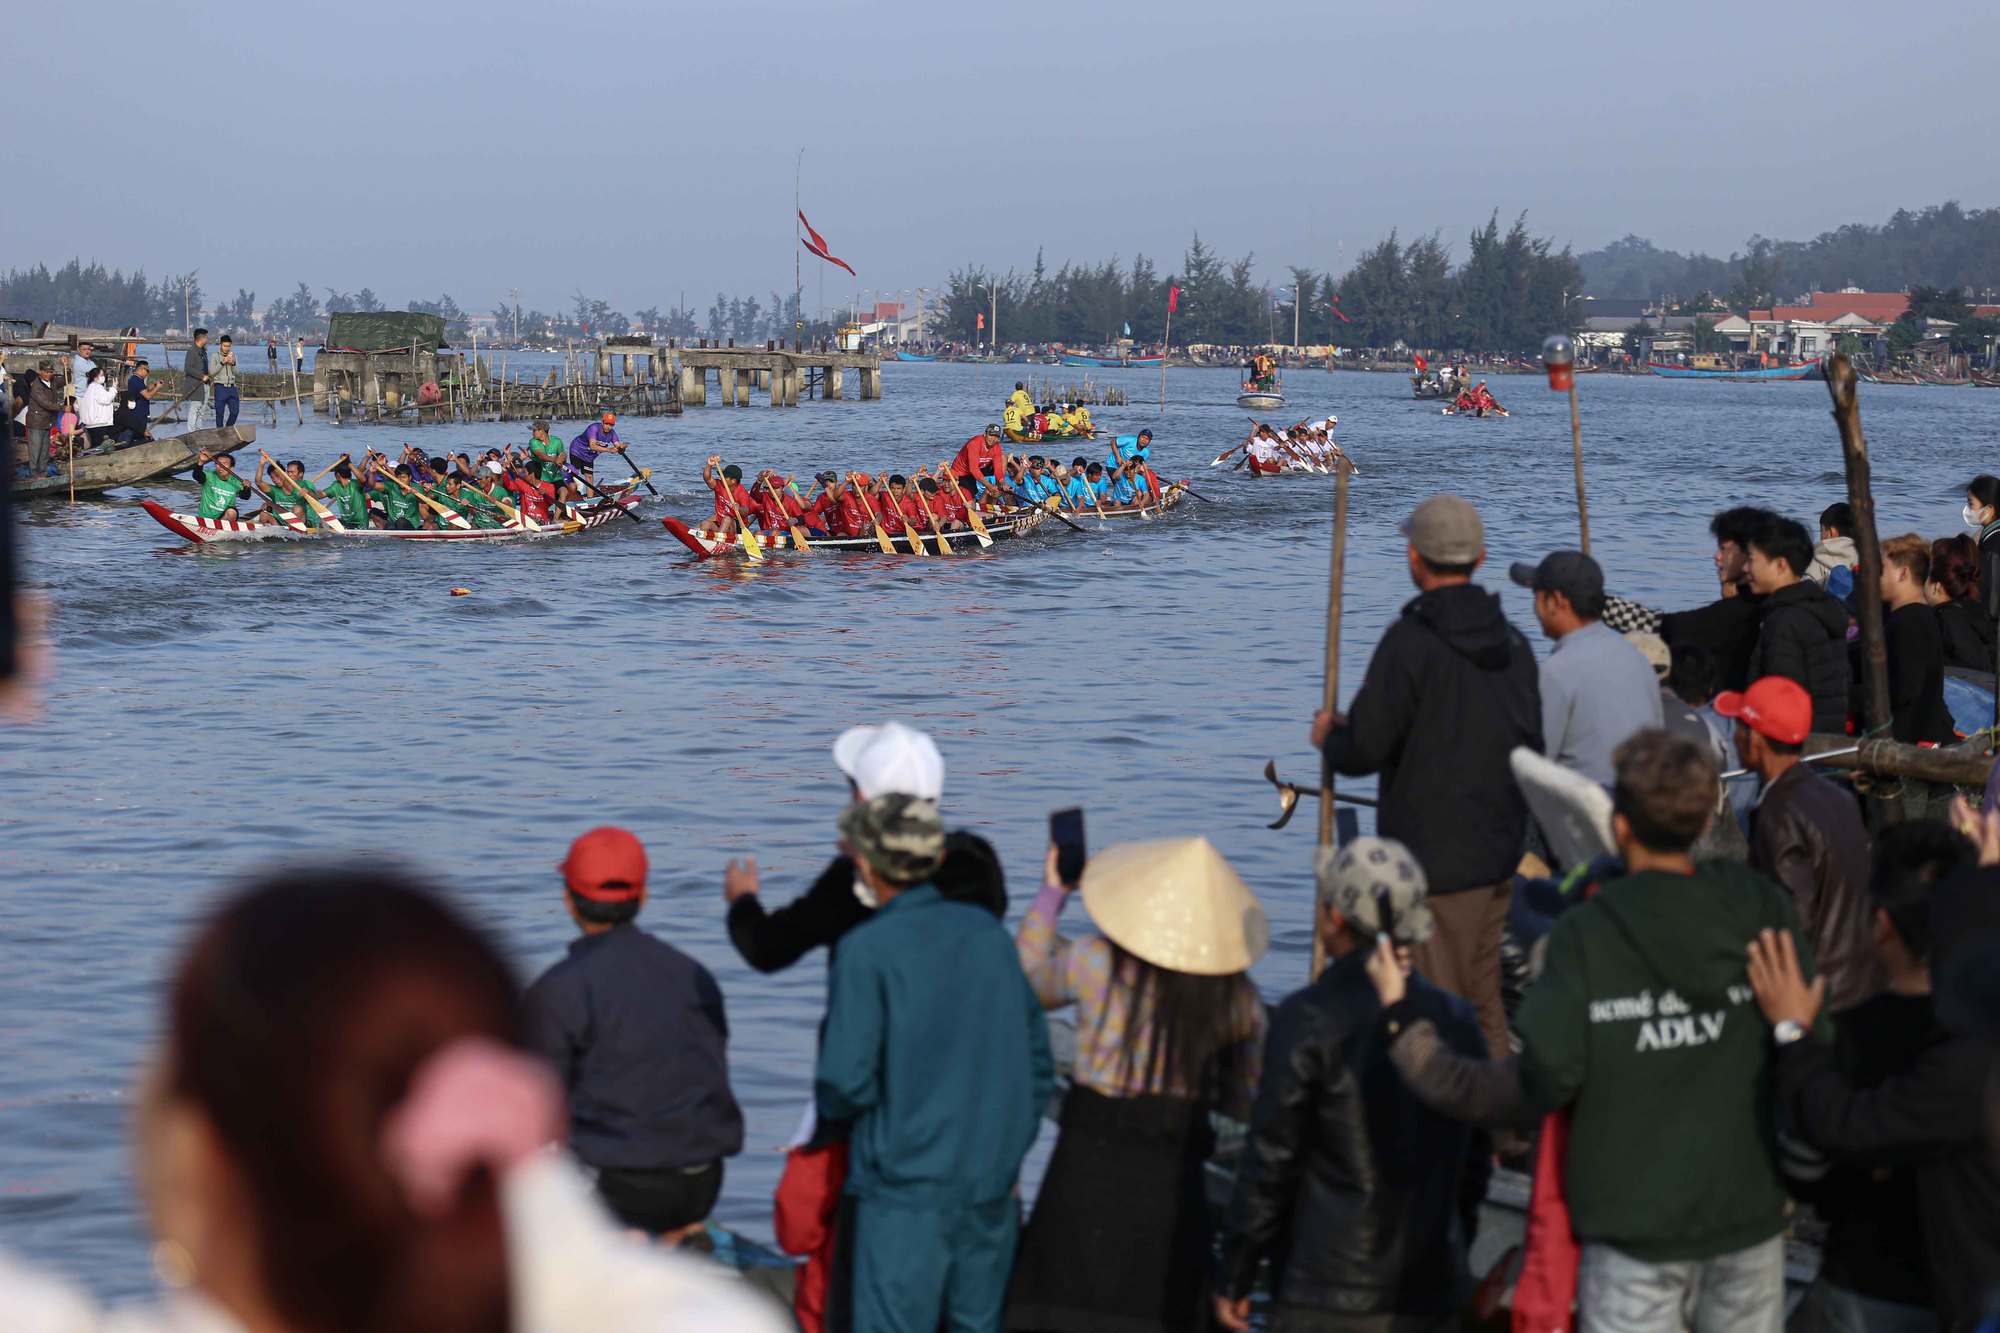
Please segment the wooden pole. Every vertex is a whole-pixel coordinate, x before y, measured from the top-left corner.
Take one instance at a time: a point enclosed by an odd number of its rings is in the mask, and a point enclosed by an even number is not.
[[[1586,555],[1590,555],[1590,541],[1581,440],[1580,411],[1577,389],[1572,378],[1568,392],[1572,433],[1575,482],[1579,516],[1581,550]]]
[[[1881,548],[1873,508],[1869,463],[1856,394],[1857,374],[1845,354],[1835,354],[1826,360],[1824,371],[1833,405],[1832,412],[1841,436],[1845,472],[1859,563],[1855,579],[1861,652],[1865,735],[1878,736],[1887,730],[1890,719],[1886,647],[1880,586]]]
[[[1173,302],[1170,296],[1169,308],[1166,316],[1161,365],[1160,409],[1164,409],[1166,389],[1166,376],[1167,362],[1170,356],[1171,332],[1171,322],[1173,311]],[[1318,970],[1316,966],[1313,974],[1317,975]]]
[[[1340,625],[1342,612],[1344,563],[1349,480],[1350,470],[1344,467],[1339,470],[1336,485],[1333,538],[1330,561],[1323,708],[1332,711],[1338,704]],[[1321,789],[1330,797],[1321,801],[1317,846],[1330,849],[1334,841],[1334,770],[1326,749],[1321,747]],[[1316,890],[1313,896],[1311,979],[1316,981],[1326,965],[1325,949],[1318,930],[1318,896]]]
[[[1983,788],[1995,762],[1995,755],[1966,748],[1921,746],[1896,742],[1886,738],[1870,738],[1812,733],[1804,743],[1806,754],[1855,748],[1853,753],[1836,754],[1816,762],[1825,766],[1908,780],[1972,788]]]

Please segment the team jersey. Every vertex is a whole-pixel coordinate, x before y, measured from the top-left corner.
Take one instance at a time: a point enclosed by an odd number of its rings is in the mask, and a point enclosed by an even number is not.
[[[293,490],[288,491],[279,486],[272,486],[270,493],[273,505],[279,509],[295,513],[310,526],[317,527],[322,525],[317,511],[304,497],[308,494],[317,498],[323,498],[324,493],[310,482],[300,479],[291,482]]]
[[[320,493],[332,502],[330,507],[334,509],[343,524],[352,527],[368,526],[366,497],[358,481],[351,479],[344,482],[336,479],[327,484]]]
[[[755,506],[751,497],[741,483],[718,477],[716,482],[711,484],[715,494],[715,517],[719,519],[734,519],[740,509],[746,522],[750,519]],[[735,508],[731,507],[730,499],[734,500]]]
[[[867,515],[856,494],[851,489],[844,492],[829,510],[830,530],[841,536],[859,537],[872,531]]]
[[[890,535],[900,534],[904,529],[903,516],[887,492],[877,492],[867,497],[878,524]]]
[[[1058,492],[1065,507],[1075,507],[1090,504],[1093,497],[1087,482],[1082,477],[1072,476],[1062,482]]]
[[[987,476],[1004,477],[1004,450],[999,441],[990,441],[983,433],[965,442],[948,467],[956,477],[976,479]]]
[[[511,475],[502,481],[503,487],[516,496],[518,509],[527,517],[539,523],[547,521],[550,493],[540,484]]]
[[[1135,457],[1149,461],[1151,444],[1141,447],[1136,436],[1118,436],[1114,441],[1114,448],[1105,461],[1107,467],[1115,468]]]
[[[1031,423],[1025,409],[1011,403],[1003,409],[1002,418],[1003,428],[1007,431],[1022,435],[1030,433]]]
[[[926,498],[940,523],[953,523],[964,524],[967,520],[967,506],[948,488]]]
[[[551,439],[531,441],[528,447],[530,452],[541,467],[541,480],[559,484],[564,478],[564,448],[560,442]]]
[[[601,422],[594,422],[572,440],[569,446],[570,457],[579,468],[591,468],[597,455],[591,445],[609,446],[621,443],[614,428],[604,427]]]
[[[1126,505],[1137,502],[1140,492],[1129,477],[1121,476],[1110,482],[1109,491],[1113,504]]]
[[[421,526],[423,511],[414,494],[395,480],[387,481],[385,488],[381,493],[385,516],[392,528],[401,523],[412,529]]]
[[[219,519],[223,513],[251,494],[250,487],[234,474],[226,478],[216,471],[197,468],[197,472],[202,488],[197,513],[200,518]]]

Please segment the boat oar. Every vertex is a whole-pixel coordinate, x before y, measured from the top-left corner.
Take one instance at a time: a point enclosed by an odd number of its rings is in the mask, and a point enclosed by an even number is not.
[[[659,493],[650,481],[649,470],[641,470],[630,459],[621,441],[621,447],[616,451],[632,470],[635,477],[639,479],[654,496],[658,497]]]
[[[1005,488],[1008,494],[1021,501],[1026,508],[1042,510],[1074,530],[1085,533],[1084,528],[1067,517],[1056,506],[1056,500],[1053,496],[1043,500],[1033,500],[1010,487]]]
[[[809,552],[811,548],[804,528],[796,522],[788,523],[790,535],[795,549],[802,552]],[[773,486],[767,476],[764,481],[766,491],[778,508],[778,513],[787,518],[781,495]]]
[[[764,558],[761,543],[746,521],[729,487],[729,479],[718,472],[713,483],[719,495],[723,498],[737,523],[742,546],[747,557],[754,562],[761,562]]]
[[[954,550],[949,544],[935,514],[931,509],[919,486],[913,482],[912,487],[931,527],[940,555],[956,554]]]
[[[645,521],[639,518],[634,509],[619,503],[604,491],[597,487],[572,465],[567,470],[571,480],[579,483],[605,503],[609,504],[636,523],[645,526]]]
[[[314,495],[303,487],[291,484],[288,476],[268,453],[260,448],[259,457],[272,468],[274,476],[285,476],[288,484],[287,488],[291,493],[304,501],[318,516],[330,531],[341,533],[348,531],[335,514]]]
[[[968,519],[981,548],[990,547],[993,543],[993,539],[988,532],[975,503],[967,498],[959,486],[955,474],[946,467],[942,472],[943,477],[960,503],[965,507]]]
[[[438,516],[457,528],[471,529],[471,523],[453,510],[437,502],[418,488],[406,484],[390,470],[382,469],[377,471],[380,477],[406,491],[421,505],[434,511]]]
[[[349,454],[343,453],[334,463],[323,469],[311,479],[315,484],[329,473],[343,461],[351,461]]]
[[[1194,490],[1186,481],[1177,483],[1183,492],[1195,499],[1207,504],[1217,504],[1218,502]]]
[[[1250,437],[1220,454],[1208,465],[1214,467],[1219,466],[1232,455],[1246,448],[1255,435],[1254,429]]]
[[[860,474],[848,473],[848,484],[868,516],[880,549],[885,553],[894,555],[896,552],[894,544],[883,528],[863,487],[856,482],[855,478]]]

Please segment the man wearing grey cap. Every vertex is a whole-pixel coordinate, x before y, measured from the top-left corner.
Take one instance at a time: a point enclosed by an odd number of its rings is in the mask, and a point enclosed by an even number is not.
[[[1661,698],[1656,675],[1639,649],[1600,621],[1605,599],[1602,571],[1592,557],[1577,550],[1553,551],[1537,565],[1517,561],[1509,570],[1513,583],[1533,590],[1535,617],[1554,645],[1542,664],[1539,678],[1545,755],[1557,762],[1606,787],[1613,781],[1612,751],[1636,731],[1662,726]]]
[[[1528,822],[1528,809],[1512,775],[1508,756],[1517,745],[1542,750],[1542,721],[1535,660],[1526,639],[1505,619],[1498,596],[1471,583],[1486,554],[1483,522],[1475,506],[1455,495],[1436,495],[1419,505],[1404,526],[1409,573],[1419,592],[1381,638],[1349,711],[1316,713],[1311,737],[1338,773],[1350,776],[1381,775],[1377,831],[1410,847],[1425,872],[1436,928],[1431,940],[1416,947],[1416,963],[1432,982],[1473,1002],[1489,1047],[1498,1056],[1509,1050],[1500,989],[1500,940]]]
[[[1454,1327],[1464,1242],[1456,1221],[1464,1170],[1485,1171],[1485,1138],[1420,1101],[1392,1066],[1380,1022],[1382,1011],[1368,973],[1370,956],[1387,940],[1391,965],[1407,976],[1405,1014],[1430,1021],[1427,1035],[1461,1057],[1480,1060],[1486,1047],[1472,1007],[1410,972],[1412,950],[1431,940],[1436,926],[1421,867],[1408,849],[1389,838],[1360,837],[1318,856],[1316,930],[1332,962],[1317,980],[1279,1004],[1272,1017],[1267,1058],[1227,1220],[1216,1292],[1217,1319],[1226,1329],[1245,1329],[1260,1260],[1271,1259],[1272,1329],[1386,1329]]]

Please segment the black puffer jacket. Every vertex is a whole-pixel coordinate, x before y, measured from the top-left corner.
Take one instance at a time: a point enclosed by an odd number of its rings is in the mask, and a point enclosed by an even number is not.
[[[1765,598],[1758,641],[1752,654],[1748,678],[1751,682],[1769,675],[1786,676],[1803,686],[1813,698],[1813,731],[1838,735],[1846,732],[1849,672],[1846,646],[1847,612],[1840,602],[1818,585],[1802,581],[1771,593]]]
[[[1387,1054],[1379,1003],[1364,970],[1365,954],[1357,951],[1335,961],[1317,982],[1286,999],[1273,1014],[1263,1074],[1226,1224],[1219,1292],[1233,1299],[1250,1294],[1262,1259],[1272,1261],[1272,1288],[1277,1304],[1351,1314],[1448,1314],[1456,1308],[1464,1239],[1459,1207],[1466,1179],[1465,1167],[1483,1163],[1484,1141],[1465,1126],[1424,1108],[1398,1075]],[[1453,1052],[1483,1060],[1486,1047],[1470,1006],[1412,975],[1408,995],[1416,1016],[1430,1019]]]
[[[1508,756],[1516,746],[1543,749],[1538,669],[1526,639],[1505,619],[1498,597],[1473,584],[1438,587],[1410,601],[1379,643],[1361,689],[1351,702],[1348,723],[1329,732],[1325,748],[1336,772],[1352,776],[1381,774],[1377,832],[1405,843],[1422,864],[1433,897],[1509,879],[1519,859],[1527,822],[1527,806],[1513,779]]]

